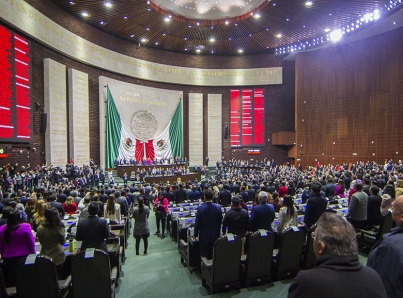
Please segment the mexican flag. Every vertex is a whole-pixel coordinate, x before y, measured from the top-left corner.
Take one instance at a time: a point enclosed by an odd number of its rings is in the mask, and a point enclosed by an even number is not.
[[[117,159],[129,162],[132,158],[140,162],[144,159],[152,161],[155,158],[159,159],[179,156],[183,157],[182,134],[182,101],[180,99],[173,115],[167,126],[160,135],[148,140],[141,140],[135,137],[128,127],[124,124],[122,120],[111,93],[109,87],[107,87],[107,105],[106,128],[106,168],[113,168]]]

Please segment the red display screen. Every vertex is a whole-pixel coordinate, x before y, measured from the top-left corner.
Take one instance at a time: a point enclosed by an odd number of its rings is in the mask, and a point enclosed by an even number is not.
[[[32,130],[31,90],[31,70],[30,45],[28,41],[24,38],[1,26],[0,27],[0,121],[0,142],[31,142],[33,137]]]
[[[265,146],[265,122],[264,99],[264,88],[259,88],[253,89],[249,88],[238,90],[230,90],[230,141],[231,147],[240,147],[261,146]]]

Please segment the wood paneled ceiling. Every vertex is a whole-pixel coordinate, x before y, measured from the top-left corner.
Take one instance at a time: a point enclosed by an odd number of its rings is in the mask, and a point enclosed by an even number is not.
[[[167,11],[151,1],[137,0],[52,0],[62,8],[91,25],[109,34],[149,47],[170,51],[193,54],[226,55],[252,54],[265,52],[274,54],[276,48],[285,47],[293,44],[310,43],[315,39],[327,41],[327,35],[333,30],[339,29],[344,30],[346,35],[350,35],[366,27],[376,25],[376,20],[367,22],[364,15],[370,16],[375,10],[379,11],[380,19],[387,17],[394,12],[388,7],[392,3],[393,7],[400,5],[398,0],[394,6],[392,0],[277,0],[267,1],[257,9],[252,6],[248,14],[230,19],[226,17],[226,12],[222,10],[222,20],[208,20],[208,16],[203,18],[195,12],[194,17],[190,18],[180,15],[173,10]],[[218,9],[220,0],[216,0]],[[82,16],[85,11],[89,16]],[[105,3],[111,3],[109,8]],[[200,2],[210,2],[204,0]],[[235,0],[233,2],[244,1]]]

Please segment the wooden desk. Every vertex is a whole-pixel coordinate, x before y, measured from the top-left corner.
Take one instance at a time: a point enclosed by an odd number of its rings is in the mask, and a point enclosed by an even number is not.
[[[175,164],[165,164],[145,165],[135,165],[137,166],[131,165],[118,165],[117,168],[117,173],[118,177],[123,177],[124,173],[126,173],[128,177],[129,180],[130,178],[131,172],[133,171],[137,173],[138,169],[140,171],[144,169],[147,171],[154,168],[160,168],[165,170],[178,167],[182,167],[182,169],[185,165],[187,168],[187,163],[179,163]]]
[[[181,175],[161,176],[153,176],[145,177],[145,182],[150,183],[158,183],[162,182],[166,183],[168,181],[171,183],[176,182],[178,178],[180,178],[182,182],[193,181],[196,179],[199,181],[201,180],[201,173],[190,173],[192,174]]]

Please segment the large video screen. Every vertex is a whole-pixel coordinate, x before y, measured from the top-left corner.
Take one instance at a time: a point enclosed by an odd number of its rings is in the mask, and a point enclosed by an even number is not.
[[[0,25],[0,142],[31,142],[33,137],[32,123],[31,96],[31,72],[30,43],[24,38]]]
[[[242,147],[265,146],[265,121],[264,88],[244,88],[246,89],[234,90],[230,90],[230,141],[231,147]]]

